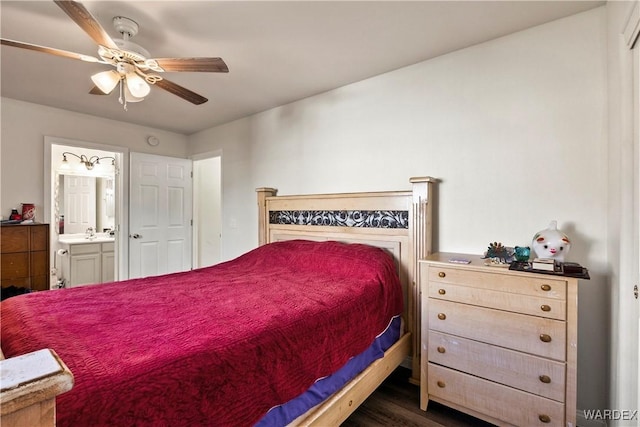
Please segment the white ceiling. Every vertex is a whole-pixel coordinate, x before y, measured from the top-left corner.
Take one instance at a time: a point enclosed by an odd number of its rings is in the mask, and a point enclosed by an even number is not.
[[[482,42],[602,5],[605,1],[475,1],[109,1],[84,1],[84,5],[113,38],[119,37],[111,23],[113,16],[126,16],[138,22],[141,31],[133,40],[149,51],[152,57],[223,57],[229,68],[229,73],[166,73],[168,79],[208,98],[208,103],[196,106],[156,87],[143,102],[129,105],[126,112],[118,102],[116,91],[107,97],[87,94],[93,86],[89,75],[109,67],[6,46],[1,47],[1,92],[2,96],[176,132],[188,135],[201,130]],[[97,46],[53,1],[2,1],[0,5],[1,37],[96,56]]]

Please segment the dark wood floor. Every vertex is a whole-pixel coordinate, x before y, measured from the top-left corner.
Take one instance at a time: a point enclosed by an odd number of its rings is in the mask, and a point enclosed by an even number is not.
[[[419,409],[419,387],[407,382],[411,372],[405,368],[398,368],[385,381],[340,427],[469,427],[488,427],[493,425],[434,402],[429,402],[429,410],[425,413]]]

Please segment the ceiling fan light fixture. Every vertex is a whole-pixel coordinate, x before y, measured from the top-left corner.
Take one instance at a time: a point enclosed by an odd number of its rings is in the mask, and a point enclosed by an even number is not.
[[[108,94],[112,92],[114,88],[118,85],[121,77],[117,72],[113,70],[109,70],[92,75],[91,78],[94,83],[103,93]]]
[[[123,85],[124,98],[127,103],[131,103],[140,102],[144,100],[144,97],[137,97],[133,95],[129,89],[128,85]]]
[[[148,95],[151,89],[148,83],[141,77],[134,72],[131,72],[126,74],[125,78],[126,82],[126,86],[128,90],[134,97],[139,98],[143,98]]]

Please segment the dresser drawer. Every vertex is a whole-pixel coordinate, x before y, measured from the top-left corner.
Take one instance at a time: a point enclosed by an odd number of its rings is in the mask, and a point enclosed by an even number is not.
[[[49,229],[48,225],[35,225],[30,228],[30,251],[49,251]]]
[[[21,278],[29,278],[29,252],[22,252],[20,253],[3,253],[1,257],[1,264],[2,278],[3,282],[6,280]]]
[[[18,278],[12,279],[8,279],[3,276],[2,275],[1,285],[3,288],[11,286],[29,288],[31,287],[31,278],[29,277]]]
[[[453,403],[513,425],[532,427],[553,426],[560,427],[564,425],[564,418],[565,406],[561,403],[466,374],[429,363],[428,368],[428,387],[429,397],[444,403]]]
[[[460,269],[444,266],[439,266],[431,265],[428,270],[428,278],[429,282],[445,283],[463,286],[468,286],[483,289],[512,293],[522,295],[526,295],[537,296],[562,300],[566,300],[566,290],[567,284],[565,280],[557,279],[553,276],[535,275],[528,277],[514,274],[496,273],[485,271],[481,273],[472,270]]]
[[[428,297],[432,298],[464,303],[515,312],[524,314],[528,314],[560,320],[566,320],[566,303],[559,299],[505,292],[473,287],[455,285],[446,283],[436,282],[429,282]]]
[[[565,363],[550,360],[472,340],[449,335],[429,330],[428,358],[429,362],[438,364],[519,389],[561,402],[565,401]]]
[[[566,345],[566,323],[561,321],[520,314],[434,299],[428,299],[428,313],[429,329],[517,350],[562,361],[565,361]]]
[[[44,251],[31,251],[30,254],[30,260],[31,264],[30,269],[30,274],[33,278],[33,276],[47,276],[49,273],[49,265],[48,252]]]
[[[29,227],[17,226],[3,226],[0,230],[0,250],[2,254],[29,251]]]

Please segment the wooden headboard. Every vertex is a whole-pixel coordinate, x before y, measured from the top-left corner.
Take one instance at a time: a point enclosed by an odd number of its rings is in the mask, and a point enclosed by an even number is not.
[[[433,186],[436,180],[430,177],[410,178],[412,191],[398,191],[305,195],[294,195],[276,196],[277,190],[272,188],[256,188],[258,198],[259,244],[292,239],[302,239],[319,241],[328,240],[367,244],[385,249],[392,253],[397,263],[405,297],[404,317],[408,330],[412,335],[412,381],[418,383],[420,375],[419,356],[420,321],[419,292],[417,285],[418,260],[430,254],[432,241],[432,208]]]

